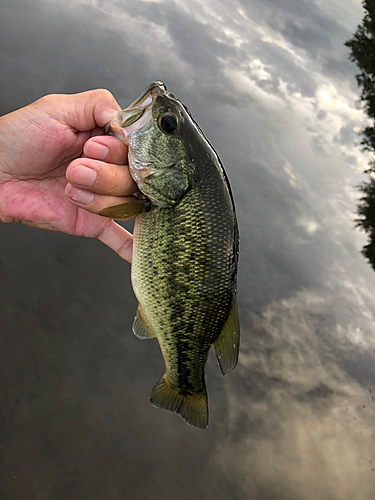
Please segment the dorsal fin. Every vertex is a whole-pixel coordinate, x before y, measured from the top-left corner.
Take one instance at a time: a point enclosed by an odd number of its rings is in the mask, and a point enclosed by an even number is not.
[[[226,321],[220,334],[213,344],[218,361],[223,375],[233,370],[237,364],[239,351],[239,323],[237,309],[237,301],[235,296],[234,296],[227,320]]]

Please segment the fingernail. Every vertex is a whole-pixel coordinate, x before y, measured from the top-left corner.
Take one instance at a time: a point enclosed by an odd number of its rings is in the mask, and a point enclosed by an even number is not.
[[[106,146],[100,143],[93,141],[92,141],[87,144],[87,156],[89,156],[96,159],[103,160],[107,157],[109,150]]]
[[[73,186],[69,186],[67,190],[68,195],[72,200],[84,205],[90,204],[93,200],[94,198],[94,194],[90,192],[84,190],[80,190],[76,188]]]
[[[82,165],[78,165],[73,167],[69,173],[69,181],[82,186],[92,186],[97,178],[97,172],[91,168]]]

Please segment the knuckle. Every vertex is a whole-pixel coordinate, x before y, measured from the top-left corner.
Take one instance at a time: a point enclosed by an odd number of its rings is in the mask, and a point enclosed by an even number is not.
[[[43,106],[52,104],[53,105],[55,103],[59,96],[58,94],[46,94],[35,101],[32,104],[36,106]]]
[[[108,89],[103,88],[99,88],[91,91],[97,95],[97,99],[113,100],[115,103],[115,99],[113,95]]]
[[[118,249],[117,252],[119,256],[130,263],[131,263],[132,259],[133,239],[131,235],[129,235],[129,236],[122,244]]]
[[[15,222],[14,218],[11,217],[3,213],[1,213],[0,216],[0,223],[10,223]]]
[[[14,214],[14,210],[11,209],[10,205],[9,200],[1,200],[0,223],[10,223],[15,222]]]

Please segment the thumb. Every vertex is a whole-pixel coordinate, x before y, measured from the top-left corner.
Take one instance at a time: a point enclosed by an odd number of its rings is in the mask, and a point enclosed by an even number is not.
[[[112,93],[105,89],[97,89],[89,91],[65,96],[67,100],[65,109],[62,109],[66,123],[73,128],[81,132],[89,131],[98,126],[103,127],[106,123],[114,118],[116,114],[121,108],[112,94]]]

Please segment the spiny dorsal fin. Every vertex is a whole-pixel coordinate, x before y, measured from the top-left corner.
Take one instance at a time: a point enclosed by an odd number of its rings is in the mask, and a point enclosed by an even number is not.
[[[139,305],[134,320],[132,329],[134,334],[140,339],[154,338],[156,336],[152,328],[149,324],[145,318],[140,306]]]
[[[208,410],[207,393],[205,389],[202,393],[184,396],[169,384],[166,374],[165,374],[156,385],[153,389],[150,396],[150,401],[154,406],[178,413],[189,425],[197,428],[204,429],[208,427]]]
[[[122,220],[128,220],[135,217],[141,213],[145,212],[147,208],[148,200],[143,199],[139,200],[136,200],[129,202],[106,208],[99,212],[99,215],[115,219]]]
[[[239,323],[237,309],[237,301],[234,295],[228,317],[219,336],[213,344],[218,361],[223,375],[233,370],[237,364],[239,351]]]

